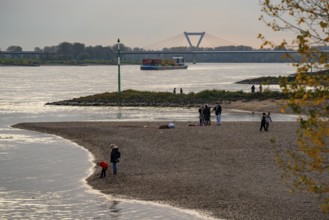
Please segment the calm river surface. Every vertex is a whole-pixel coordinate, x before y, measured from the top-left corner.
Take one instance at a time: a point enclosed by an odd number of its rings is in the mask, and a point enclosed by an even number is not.
[[[24,122],[67,121],[192,121],[198,121],[198,115],[195,109],[174,108],[94,107],[44,106],[45,103],[73,98],[98,93],[117,91],[117,66],[42,66],[40,67],[0,67],[0,203],[0,219],[178,219],[205,219],[206,217],[193,211],[182,210],[163,205],[138,201],[122,200],[103,195],[87,186],[85,179],[93,170],[92,156],[82,148],[70,142],[55,136],[10,128],[14,124]],[[182,88],[184,92],[197,92],[207,89],[217,89],[234,91],[239,90],[250,91],[250,85],[233,84],[242,79],[264,76],[286,76],[294,72],[294,68],[286,64],[191,64],[187,70],[158,71],[140,71],[138,65],[131,65],[121,66],[121,90],[129,89],[153,91],[171,91],[175,88]],[[227,110],[223,115],[223,121],[258,121],[260,116],[243,112]],[[273,114],[272,119],[278,121],[296,120],[294,116],[288,115]],[[269,88],[274,90],[279,89],[275,86]]]

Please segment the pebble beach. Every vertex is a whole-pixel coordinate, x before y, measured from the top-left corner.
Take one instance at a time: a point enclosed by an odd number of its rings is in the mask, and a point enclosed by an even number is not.
[[[275,144],[279,146],[294,146],[296,142],[296,132],[298,128],[298,124],[294,122],[271,122],[269,132],[259,132],[260,122],[223,122],[221,126],[194,126],[189,122],[175,122],[177,128],[171,129],[158,129],[164,122],[45,122],[43,123],[24,123],[18,124],[13,127],[57,135],[74,142],[87,149],[95,156],[95,171],[87,180],[88,184],[101,192],[118,198],[133,199],[163,203],[176,207],[195,210],[207,216],[222,219],[328,219],[329,217],[321,212],[319,200],[313,195],[306,193],[291,193],[291,188],[281,178],[282,173],[275,159],[275,148],[270,140],[275,139]],[[118,165],[118,175],[113,175],[109,169],[106,178],[99,179],[100,169],[96,167],[96,163],[103,160],[109,161],[111,142],[118,145],[122,156]]]

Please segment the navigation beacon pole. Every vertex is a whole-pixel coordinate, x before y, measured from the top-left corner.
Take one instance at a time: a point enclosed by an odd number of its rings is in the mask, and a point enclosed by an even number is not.
[[[118,58],[118,96],[120,97],[121,88],[120,75],[120,40],[119,37],[117,41],[118,45],[118,56],[117,54]]]

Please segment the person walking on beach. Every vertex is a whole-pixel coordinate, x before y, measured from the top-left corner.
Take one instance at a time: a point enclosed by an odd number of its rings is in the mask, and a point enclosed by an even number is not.
[[[110,145],[111,149],[111,156],[110,161],[112,164],[113,174],[116,175],[117,173],[117,164],[119,161],[119,157],[120,159],[121,154],[119,150],[117,145],[113,144]]]
[[[100,177],[98,178],[105,178],[106,176],[106,171],[108,168],[108,164],[105,162],[103,161],[96,164],[102,168]]]
[[[262,90],[262,85],[260,83],[259,87],[259,91],[261,94]]]
[[[215,111],[216,120],[217,122],[216,124],[218,127],[221,123],[221,118],[222,108],[220,104],[218,102],[217,104],[214,108],[213,111]]]
[[[203,111],[205,123],[205,125],[211,125],[210,116],[211,118],[210,107],[207,106],[209,105],[205,105],[204,111]]]
[[[204,125],[204,107],[205,106],[201,105],[198,111],[199,113],[199,125],[202,126]]]
[[[265,124],[267,125],[265,125],[267,132],[269,129],[270,122],[272,122],[271,115],[270,117],[270,113],[269,111],[265,117]]]
[[[260,131],[264,130],[263,129],[263,127],[265,131],[267,131],[266,124],[266,114],[264,113],[263,112],[261,120],[261,124]]]

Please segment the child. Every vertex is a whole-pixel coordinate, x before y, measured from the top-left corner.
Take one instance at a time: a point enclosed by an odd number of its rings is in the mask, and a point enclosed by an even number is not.
[[[109,166],[108,165],[106,162],[103,161],[96,164],[102,168],[102,169],[101,173],[100,178],[105,178],[106,174],[106,171]]]

